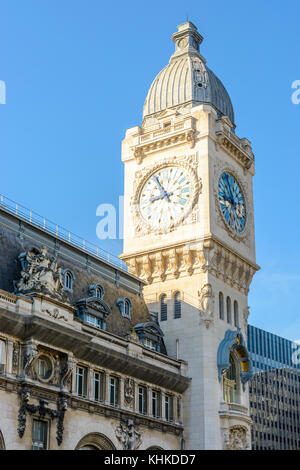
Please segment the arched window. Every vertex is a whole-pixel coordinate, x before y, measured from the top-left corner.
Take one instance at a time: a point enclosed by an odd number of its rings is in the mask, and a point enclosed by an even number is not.
[[[115,450],[115,447],[108,437],[107,439],[105,435],[98,433],[90,433],[81,439],[79,443],[77,444],[76,449],[77,450]]]
[[[226,301],[227,317],[227,321],[228,323],[232,323],[231,312],[231,301],[230,297],[227,297]]]
[[[96,297],[100,299],[103,299],[104,293],[104,288],[99,284],[92,284],[91,286],[90,284],[88,291],[90,296],[92,297]]]
[[[163,294],[160,299],[160,320],[162,321],[166,321],[167,319],[167,296],[164,294]]]
[[[235,327],[239,327],[239,317],[238,306],[238,302],[236,301],[234,301],[234,325]]]
[[[174,296],[174,318],[176,319],[181,318],[181,297],[180,292],[176,292]]]
[[[230,364],[228,369],[224,375],[223,379],[224,399],[225,403],[239,403],[239,382],[237,370],[237,364],[232,352],[230,352]]]
[[[224,297],[222,292],[220,292],[219,295],[219,318],[222,320],[224,320]]]
[[[72,291],[73,287],[74,276],[72,272],[70,270],[67,270],[63,271],[63,280],[64,288],[69,291]]]
[[[121,315],[125,317],[130,318],[131,310],[131,304],[132,306],[130,299],[126,298],[120,298],[122,299],[118,299],[117,304],[119,308]]]

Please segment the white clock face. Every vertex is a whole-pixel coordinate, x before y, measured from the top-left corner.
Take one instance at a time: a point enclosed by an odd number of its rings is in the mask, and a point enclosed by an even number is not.
[[[188,171],[182,166],[167,166],[160,169],[151,175],[147,180],[141,190],[139,198],[139,206],[141,215],[148,225],[154,228],[163,228],[167,229],[173,227],[181,221],[188,213],[193,201],[195,190],[192,177]]]

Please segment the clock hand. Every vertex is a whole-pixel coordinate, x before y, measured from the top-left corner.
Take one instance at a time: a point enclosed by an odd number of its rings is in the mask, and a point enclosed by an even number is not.
[[[154,174],[153,178],[161,192],[162,193],[164,193],[165,195],[166,192],[162,185],[161,184],[157,176],[155,175]]]
[[[159,194],[161,195],[150,198],[150,200],[148,201],[153,202],[157,200],[162,199],[166,196],[163,194]]]

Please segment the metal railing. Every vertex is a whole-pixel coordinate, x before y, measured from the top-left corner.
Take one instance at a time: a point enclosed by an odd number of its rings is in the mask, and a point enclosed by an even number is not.
[[[14,215],[15,215],[34,226],[54,236],[58,239],[62,240],[75,247],[79,248],[85,252],[90,254],[128,273],[127,265],[118,257],[106,251],[94,244],[78,236],[72,232],[67,230],[61,226],[49,220],[35,212],[17,203],[1,194],[0,197],[0,208]]]

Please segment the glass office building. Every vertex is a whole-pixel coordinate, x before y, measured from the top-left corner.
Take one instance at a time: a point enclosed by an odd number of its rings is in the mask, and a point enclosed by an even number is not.
[[[250,325],[249,324],[247,333],[248,339],[248,349],[251,355],[253,367],[253,373],[257,372],[287,367],[289,368],[296,369],[300,372],[300,353],[296,353],[298,349],[300,352],[300,346],[289,340]]]
[[[251,354],[254,375],[249,387],[250,412],[253,423],[252,428],[252,450],[300,450],[300,370],[298,362],[298,350],[300,346],[286,339],[252,326],[248,324],[248,348]]]

